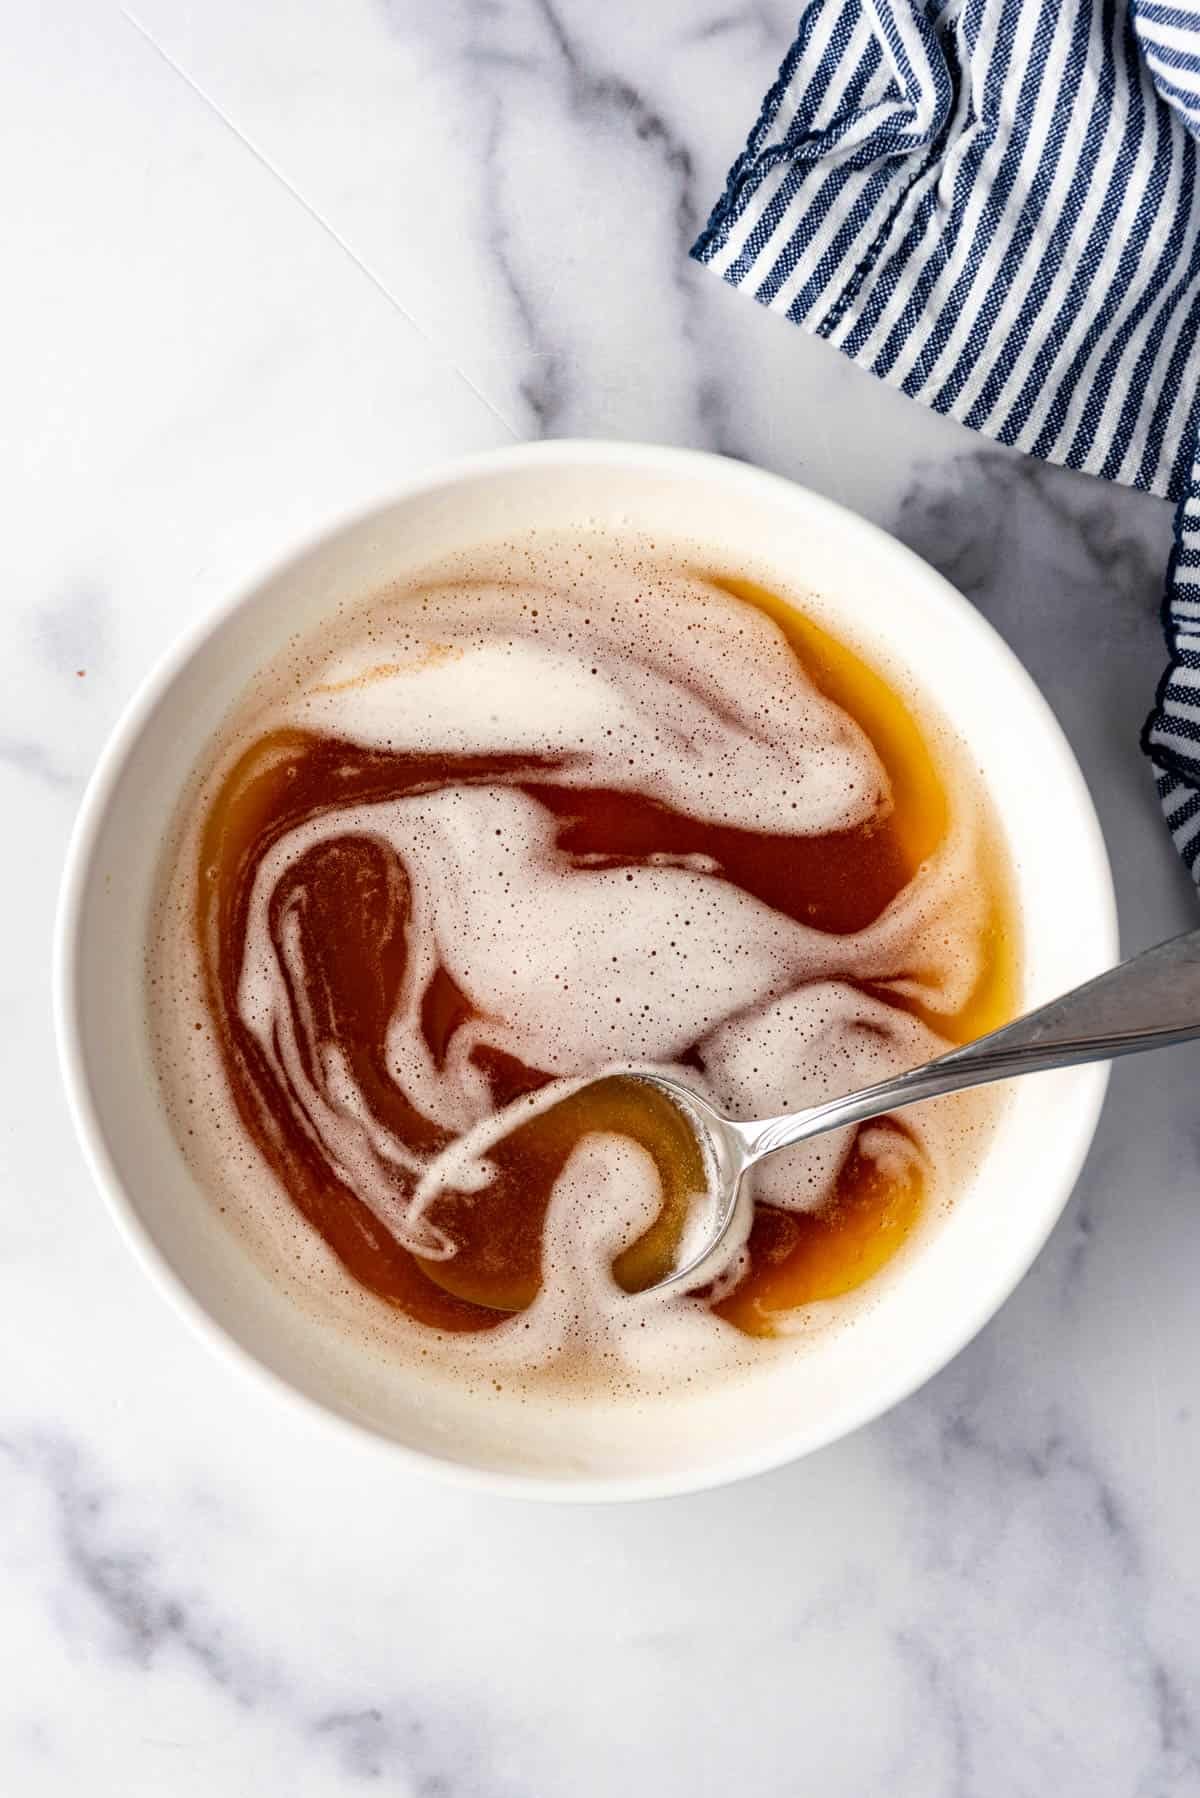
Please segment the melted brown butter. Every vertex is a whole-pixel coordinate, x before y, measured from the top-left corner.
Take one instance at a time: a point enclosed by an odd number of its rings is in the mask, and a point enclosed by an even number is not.
[[[296,1208],[360,1284],[422,1324],[454,1331],[486,1331],[532,1302],[541,1284],[543,1227],[554,1185],[580,1139],[598,1132],[630,1137],[654,1158],[663,1195],[659,1218],[613,1264],[615,1279],[629,1292],[651,1285],[669,1268],[703,1171],[691,1133],[674,1107],[635,1082],[601,1080],[519,1126],[489,1153],[494,1175],[482,1192],[443,1194],[429,1216],[456,1247],[452,1257],[435,1260],[404,1247],[331,1158],[295,1090],[239,1012],[239,990],[254,882],[272,848],[297,827],[345,808],[500,782],[526,795],[553,817],[557,852],[580,867],[637,869],[655,858],[703,857],[719,878],[798,923],[834,936],[859,932],[879,917],[945,839],[951,807],[943,775],[910,706],[875,669],[795,608],[751,582],[708,574],[709,583],[774,620],[808,679],[862,728],[891,783],[892,808],[853,829],[812,836],[781,834],[704,821],[638,791],[556,784],[556,757],[418,754],[360,747],[314,731],[276,728],[252,741],[220,784],[205,816],[200,839],[195,919],[209,1015],[240,1122]],[[270,898],[270,931],[282,965],[302,967],[306,1079],[317,1081],[313,1043],[337,1050],[372,1118],[419,1161],[439,1154],[453,1137],[406,1096],[388,1070],[387,1033],[408,979],[413,898],[403,861],[379,836],[351,831],[322,839],[291,864]],[[853,1147],[827,1203],[815,1212],[759,1205],[743,1277],[715,1311],[748,1334],[770,1335],[776,1314],[858,1288],[888,1263],[915,1229],[928,1201],[918,1163],[883,1164]],[[1017,996],[1017,934],[1001,848],[985,829],[977,855],[987,902],[978,980],[964,1003],[950,1015],[926,1016],[918,1002],[889,987],[886,997],[955,1042],[967,1041],[1011,1017]],[[480,1017],[447,967],[430,970],[419,1001],[419,1028],[434,1067],[444,1068],[458,1034]],[[544,1086],[551,1074],[479,1041],[470,1056],[497,1108]],[[383,1167],[399,1209],[411,1198],[417,1176],[399,1164]],[[703,1068],[702,1038],[680,1058]],[[364,682],[393,674],[391,662],[367,669]],[[285,919],[296,934],[289,959],[284,942]]]

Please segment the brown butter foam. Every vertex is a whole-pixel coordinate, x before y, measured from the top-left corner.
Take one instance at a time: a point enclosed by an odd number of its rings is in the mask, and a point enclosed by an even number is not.
[[[461,1370],[523,1378],[569,1368],[618,1387],[702,1377],[756,1353],[745,1332],[785,1334],[823,1301],[868,1279],[961,1181],[985,1126],[986,1102],[939,1101],[893,1126],[824,1138],[766,1164],[755,1176],[756,1217],[713,1295],[683,1300],[625,1293],[611,1269],[653,1235],[672,1167],[650,1128],[599,1114],[492,1153],[478,1189],[413,1218],[411,1197],[428,1162],[487,1115],[545,1084],[632,1063],[672,1069],[742,1116],[806,1104],[918,1061],[1000,1019],[1015,982],[1015,933],[985,796],[960,761],[947,781],[909,707],[873,670],[767,591],[697,573],[687,560],[594,539],[501,550],[364,602],[268,671],[230,722],[187,798],[165,872],[151,954],[151,1017],[167,1103],[194,1169],[263,1259],[286,1266],[304,1301],[402,1355],[441,1356]]]

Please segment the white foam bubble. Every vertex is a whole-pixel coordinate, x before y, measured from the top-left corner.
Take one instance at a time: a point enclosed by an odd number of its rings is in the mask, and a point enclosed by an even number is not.
[[[482,754],[526,752],[571,758],[558,784],[626,788],[647,794],[699,819],[806,836],[847,829],[881,812],[889,802],[886,778],[868,740],[851,719],[804,679],[782,635],[765,615],[696,578],[660,569],[650,578],[609,560],[601,575],[543,592],[536,586],[479,582],[432,588],[422,595],[419,623],[410,614],[397,632],[337,647],[287,707],[289,720],[373,748]]]

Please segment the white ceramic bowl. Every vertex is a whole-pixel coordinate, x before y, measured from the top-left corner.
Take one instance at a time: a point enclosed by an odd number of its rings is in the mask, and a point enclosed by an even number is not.
[[[711,544],[726,566],[774,567],[814,615],[886,668],[910,671],[972,748],[1009,839],[1025,936],[1025,999],[1030,1006],[1110,965],[1116,954],[1115,905],[1102,837],[1077,764],[1045,702],[1008,649],[957,591],[889,536],[813,493],[744,465],[687,451],[583,442],[514,448],[435,472],[276,569],[186,638],[134,699],[100,761],[81,810],[66,869],[57,934],[56,1007],[62,1065],[76,1124],[96,1178],[122,1230],[176,1308],[233,1361],[266,1377],[280,1399],[301,1399],[431,1465],[493,1490],[593,1500],[661,1495],[710,1486],[780,1464],[831,1441],[890,1407],[942,1366],[991,1316],[1028,1268],[1064,1206],[1094,1133],[1107,1070],[1091,1066],[1021,1081],[973,1182],[851,1329],[829,1332],[733,1394],[717,1387],[647,1415],[605,1407],[491,1412],[481,1399],[430,1387],[393,1369],[371,1369],[322,1332],[259,1271],[195,1186],[156,1100],[141,993],[147,909],[157,853],[186,775],[252,671],[330,607],[451,551],[545,523],[601,525]]]

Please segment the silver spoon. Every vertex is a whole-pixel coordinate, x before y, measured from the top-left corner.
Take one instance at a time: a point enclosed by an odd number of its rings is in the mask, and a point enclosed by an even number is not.
[[[741,1181],[749,1169],[769,1154],[830,1130],[860,1123],[923,1100],[1001,1079],[1146,1051],[1200,1037],[1200,929],[1158,945],[994,1032],[894,1078],[802,1111],[751,1122],[730,1121],[685,1085],[669,1077],[639,1073],[634,1077],[656,1087],[683,1111],[694,1128],[711,1175],[712,1211],[702,1248],[696,1250],[691,1232],[686,1261],[656,1284],[655,1290],[700,1283],[703,1268],[721,1245],[735,1217]]]

